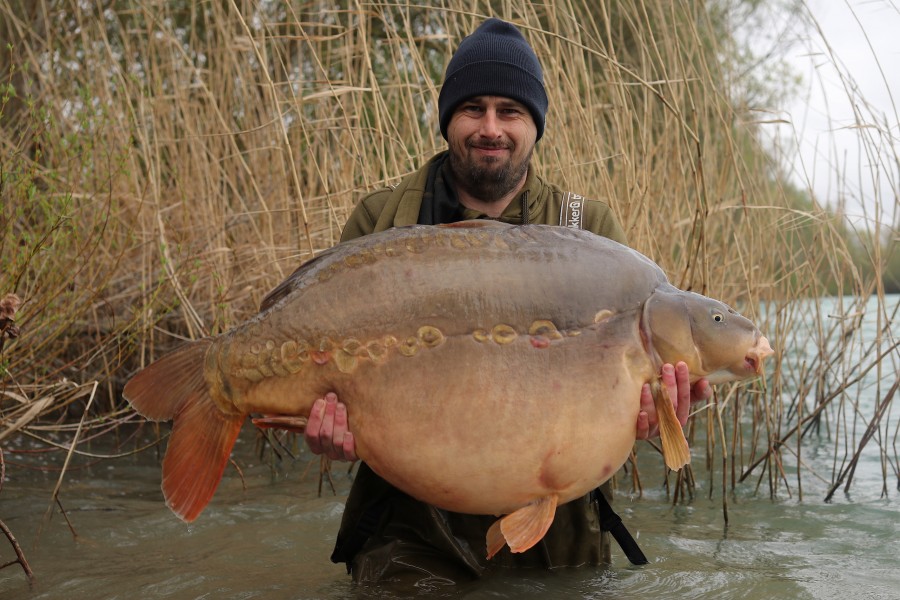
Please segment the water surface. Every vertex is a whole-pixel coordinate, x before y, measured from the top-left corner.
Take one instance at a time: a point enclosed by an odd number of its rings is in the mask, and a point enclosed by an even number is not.
[[[802,501],[745,496],[728,496],[729,525],[725,526],[720,492],[710,501],[702,482],[693,501],[673,507],[662,486],[644,471],[645,491],[643,498],[632,498],[620,491],[615,506],[652,562],[633,568],[616,547],[611,568],[518,573],[468,585],[410,590],[369,590],[353,587],[342,566],[328,562],[350,480],[340,468],[336,474],[337,494],[317,495],[317,464],[306,455],[274,471],[255,458],[251,430],[240,439],[236,457],[242,467],[246,489],[231,467],[210,506],[195,523],[186,526],[164,507],[159,487],[160,471],[153,452],[70,471],[60,497],[78,537],[74,537],[57,509],[49,521],[44,520],[56,476],[10,466],[0,501],[0,514],[19,540],[39,581],[31,591],[20,569],[14,565],[0,571],[0,598],[44,599],[225,598],[348,598],[404,596],[482,598],[742,598],[879,599],[900,598],[900,507],[895,500],[868,496],[840,497],[829,504],[810,496]],[[5,540],[0,540],[0,559],[11,558]]]

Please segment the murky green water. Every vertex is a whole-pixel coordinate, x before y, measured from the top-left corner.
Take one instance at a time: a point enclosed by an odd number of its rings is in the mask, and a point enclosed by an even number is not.
[[[615,548],[611,569],[519,573],[463,586],[414,590],[355,589],[341,567],[328,562],[349,481],[338,475],[338,495],[317,496],[316,477],[308,475],[301,481],[306,462],[298,460],[274,478],[268,466],[250,465],[252,441],[245,435],[240,453],[247,490],[231,469],[209,508],[192,526],[184,525],[163,506],[159,489],[159,469],[151,455],[104,463],[70,473],[61,498],[78,536],[75,540],[58,510],[36,538],[55,480],[43,474],[12,469],[0,498],[0,514],[19,539],[39,582],[31,591],[17,565],[0,571],[0,598],[46,599],[223,598],[334,598],[385,597],[406,595],[477,598],[756,598],[875,599],[900,598],[900,504],[875,497],[840,498],[828,505],[816,499],[799,502],[740,497],[729,500],[730,525],[725,527],[720,499],[696,498],[685,506],[672,507],[661,489],[648,489],[642,499],[631,500],[622,493],[615,504],[652,563],[633,568]],[[11,557],[4,540],[0,540],[0,557],[4,562]]]
[[[58,509],[46,520],[56,474],[19,467],[24,462],[41,464],[40,457],[26,457],[7,451],[7,475],[0,497],[0,517],[18,538],[38,579],[32,590],[17,564],[0,570],[0,599],[83,599],[308,598],[341,599],[415,596],[465,598],[705,598],[900,599],[900,504],[895,475],[889,475],[888,497],[881,498],[882,467],[876,452],[867,453],[857,469],[855,491],[849,496],[838,494],[831,503],[822,502],[826,485],[805,478],[803,503],[787,497],[770,501],[766,489],[754,495],[754,483],[740,484],[737,496],[728,495],[729,525],[724,524],[719,480],[707,482],[699,451],[694,451],[698,488],[695,499],[673,508],[658,476],[642,462],[643,497],[638,499],[620,493],[614,505],[652,562],[633,568],[614,546],[614,564],[609,568],[507,574],[473,584],[413,590],[361,589],[352,585],[342,566],[328,562],[350,480],[345,474],[336,474],[337,494],[317,495],[317,460],[304,478],[311,456],[280,466],[276,474],[254,456],[253,432],[248,427],[235,452],[247,489],[231,467],[210,506],[192,526],[185,525],[170,513],[161,500],[159,466],[152,451],[131,458],[100,462],[77,459],[62,488],[61,499],[78,537],[74,538]],[[831,473],[833,448],[825,440],[821,449],[805,447],[806,468]],[[0,564],[14,558],[7,542],[0,536]],[[710,484],[715,488],[714,500],[708,500]]]

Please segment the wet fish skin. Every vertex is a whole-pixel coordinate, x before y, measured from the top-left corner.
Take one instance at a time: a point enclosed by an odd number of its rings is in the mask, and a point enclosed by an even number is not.
[[[718,301],[675,289],[655,263],[629,248],[586,232],[547,226],[510,226],[480,222],[437,227],[397,228],[337,246],[304,265],[267,296],[257,317],[221,336],[195,342],[155,362],[127,383],[124,396],[148,419],[175,421],[163,468],[163,489],[169,506],[183,519],[193,521],[212,497],[240,428],[249,413],[308,416],[313,400],[333,390],[347,406],[359,456],[388,481],[421,500],[455,512],[518,515],[489,544],[495,551],[501,538],[519,552],[536,543],[549,526],[556,504],[579,497],[610,477],[627,458],[634,441],[641,385],[656,378],[662,363],[685,359],[695,377],[713,374],[721,381],[757,376],[770,347],[754,325]],[[677,422],[662,439],[668,454],[690,455]],[[530,514],[539,515],[537,529],[528,524]],[[672,404],[657,398],[660,410]],[[663,409],[660,418],[675,418]]]

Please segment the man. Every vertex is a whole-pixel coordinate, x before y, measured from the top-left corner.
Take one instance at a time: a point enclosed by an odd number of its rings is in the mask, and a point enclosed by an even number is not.
[[[497,19],[489,19],[463,41],[450,61],[439,98],[440,129],[449,149],[430,160],[423,168],[403,179],[395,188],[378,191],[362,199],[343,230],[342,241],[401,225],[447,223],[461,220],[487,218],[510,223],[564,224],[583,228],[624,243],[625,234],[606,203],[574,198],[541,178],[529,167],[534,147],[543,134],[548,103],[538,58],[516,27]],[[485,558],[485,534],[497,517],[455,514],[428,506],[398,491],[362,463],[350,492],[332,561],[345,562],[356,581],[408,580],[457,581],[480,577],[489,569],[504,567],[545,567],[596,565],[610,562],[609,536],[601,530],[597,510],[587,497],[559,506],[553,523],[543,540],[525,553],[513,554],[506,548],[488,562]],[[332,393],[314,405],[305,436],[312,451],[340,460],[356,460],[355,448],[345,408]],[[709,386],[703,379],[691,389],[685,364],[663,367],[663,383],[677,403],[677,413],[682,424],[686,422],[692,391],[697,401],[709,396]],[[656,435],[656,416],[648,385],[644,388],[636,430],[638,439]]]

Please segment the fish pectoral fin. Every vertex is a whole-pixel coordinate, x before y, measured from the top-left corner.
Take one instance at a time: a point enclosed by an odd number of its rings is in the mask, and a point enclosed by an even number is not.
[[[262,429],[272,428],[284,430],[295,433],[304,433],[306,428],[308,419],[306,417],[290,415],[266,415],[250,419],[253,424]]]
[[[676,471],[690,463],[690,448],[675,412],[672,400],[669,396],[665,386],[661,385],[660,381],[656,380],[651,385],[652,393],[659,423],[659,428],[665,462],[667,467]]]
[[[162,487],[167,504],[174,513],[186,522],[191,522],[200,514],[212,497],[220,481],[238,434],[245,419],[245,414],[230,415],[222,412],[206,391],[199,391],[186,398],[175,417],[172,431],[163,463],[163,478]]]
[[[511,552],[516,553],[524,552],[533,546],[543,538],[553,521],[558,501],[558,496],[553,494],[535,501],[505,516],[494,523],[487,532],[487,559],[492,558],[505,544],[509,545]]]

